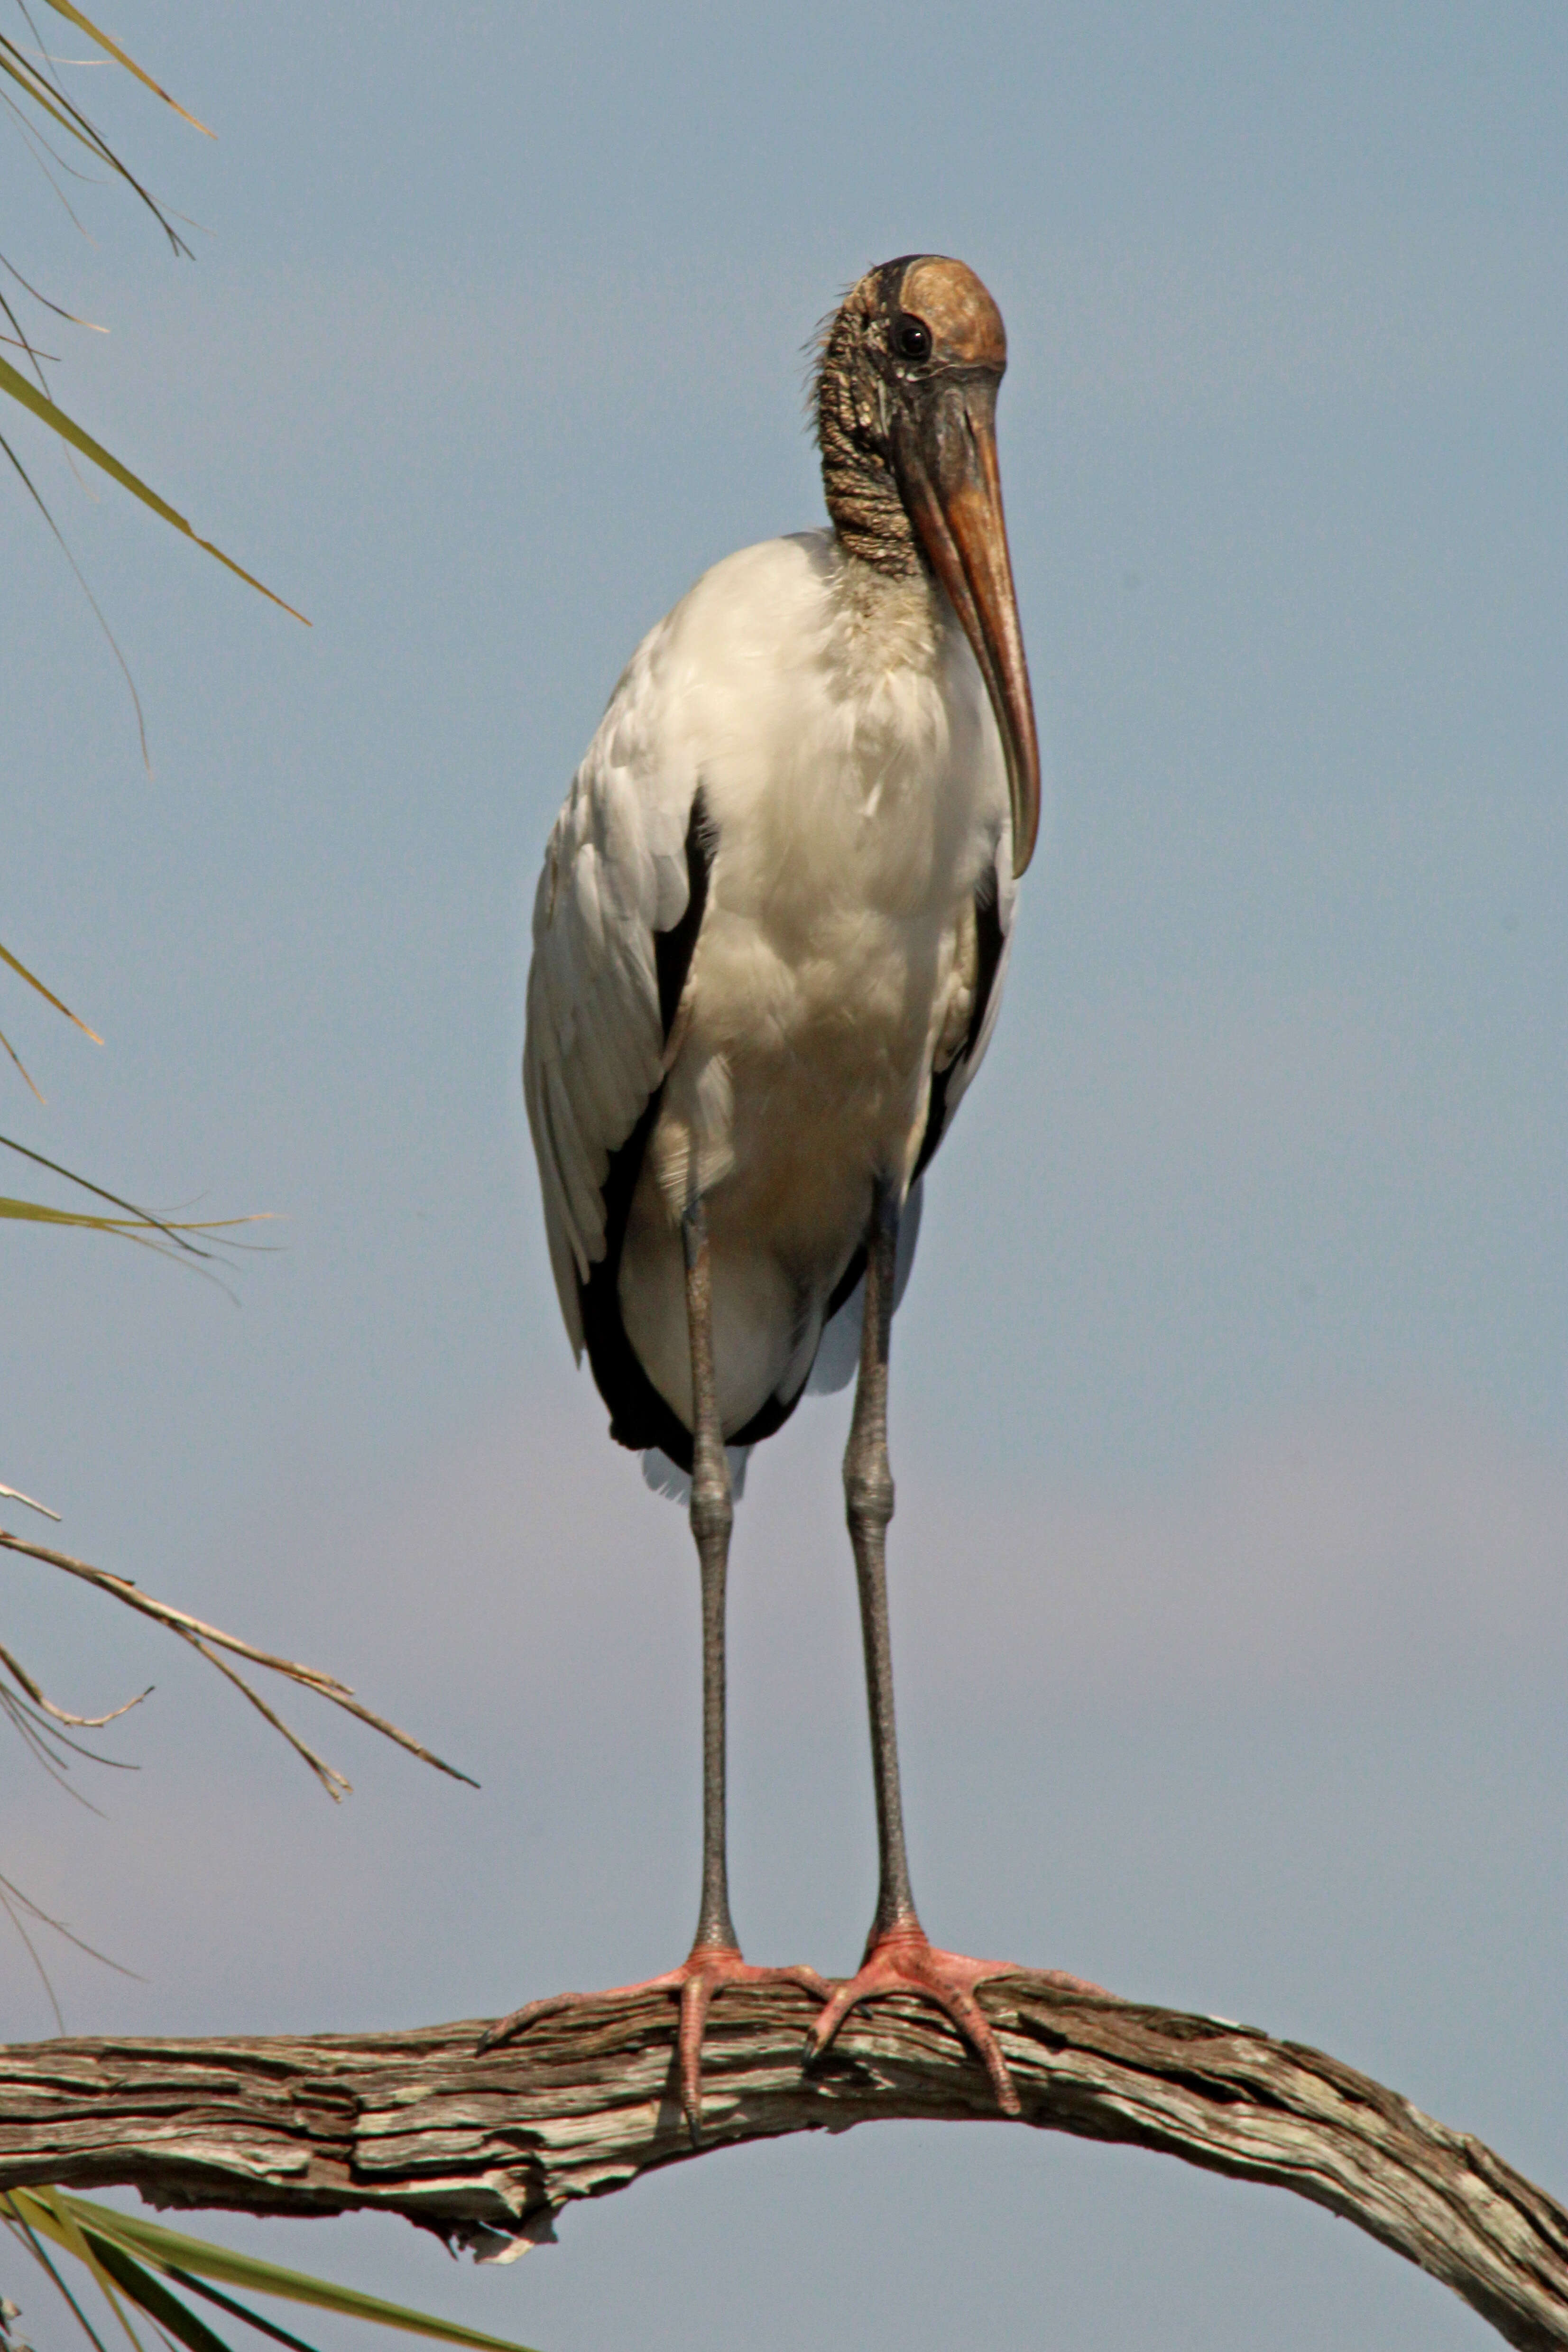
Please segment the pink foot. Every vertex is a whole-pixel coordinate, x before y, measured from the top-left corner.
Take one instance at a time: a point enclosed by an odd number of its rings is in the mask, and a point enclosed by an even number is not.
[[[856,1977],[837,1984],[808,2037],[808,2057],[826,2052],[849,2011],[866,2000],[888,1993],[911,1994],[932,2002],[945,2012],[986,2067],[1002,2112],[1016,2116],[1021,2112],[1018,2095],[991,2024],[975,1998],[975,1987],[989,1979],[1018,1972],[1013,1964],[972,1958],[933,1948],[919,1924],[898,1926],[872,1942]],[[1058,1979],[1066,1989],[1097,1990],[1080,1979],[1064,1976]]]
[[[679,2046],[681,2107],[694,2143],[699,2140],[701,2100],[701,2053],[707,2014],[714,1996],[731,1984],[791,1984],[826,2001],[831,1989],[816,1971],[805,1966],[769,1969],[748,1964],[733,1946],[696,1945],[681,1966],[656,1977],[598,1994],[562,1993],[529,2002],[486,2031],[478,2046],[481,2054],[516,2038],[539,2020],[594,2002],[652,1991],[668,1991],[679,1999]]]

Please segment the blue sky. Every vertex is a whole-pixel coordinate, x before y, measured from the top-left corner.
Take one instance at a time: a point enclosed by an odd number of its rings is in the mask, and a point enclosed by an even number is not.
[[[212,146],[99,73],[77,83],[167,203],[204,224],[192,267],[104,190],[76,191],[80,237],[12,142],[6,253],[110,336],[68,335],[57,387],[72,412],[315,624],[304,631],[17,431],[139,681],[155,772],[142,774],[125,690],[48,537],[13,497],[3,669],[12,785],[2,936],[106,1036],[98,1051],[13,991],[1,1015],[49,1099],[11,1089],[2,1130],[158,1206],[279,1214],[227,1297],[121,1246],[8,1229],[10,1396],[0,1476],[64,1510],[65,1545],[256,1639],[333,1667],[482,1779],[479,1798],[318,1724],[358,1793],[336,1814],[223,1692],[41,1570],[12,1569],[8,1640],[68,1704],[102,1706],[156,1678],[100,1822],[20,1775],[5,1795],[6,1872],[147,1979],[58,1963],[69,2024],[135,2032],[345,2027],[472,2013],[667,1965],[689,1934],[697,1870],[696,1580],[679,1517],[645,1494],[558,1328],[517,1086],[528,904],[552,815],[626,655],[708,562],[821,513],[800,388],[814,324],[864,266],[921,247],[971,260],[1008,319],[1002,467],[1053,803],[994,1047],[937,1169],[894,1355],[894,1623],[917,1890],[933,1933],[1323,2042],[1557,2186],[1567,2177],[1561,2022],[1568,1557],[1568,1036],[1563,126],[1568,23],[1551,6],[1044,6],[965,17],[891,8],[209,12],[170,1],[117,29],[219,138]],[[501,2275],[459,2271],[389,2223],[258,2238],[540,2345],[1186,2343],[1479,2344],[1479,2322],[1323,2217],[1154,2161],[992,2132],[909,2129],[712,2161],[565,2220],[562,2245]],[[757,1457],[735,1544],[732,1765],[736,1916],[753,1956],[850,1964],[873,1898],[873,1843],[851,1576],[837,1486],[843,1404],[823,1402]],[[9,2030],[47,2032],[48,2010],[16,1956]]]

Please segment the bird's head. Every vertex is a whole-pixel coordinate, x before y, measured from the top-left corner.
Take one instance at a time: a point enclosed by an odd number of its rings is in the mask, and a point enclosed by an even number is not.
[[[826,502],[840,541],[849,552],[891,576],[910,576],[926,568],[942,583],[965,631],[988,690],[1003,742],[1011,793],[1015,872],[1022,874],[1036,846],[1040,808],[1039,753],[1004,518],[994,429],[995,397],[1006,362],[1005,331],[996,304],[976,275],[959,260],[926,255],[901,257],[871,270],[851,289],[826,329],[817,379],[817,424]]]

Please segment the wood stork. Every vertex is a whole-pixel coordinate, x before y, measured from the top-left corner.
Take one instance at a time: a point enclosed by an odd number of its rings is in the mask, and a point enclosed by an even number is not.
[[[935,1949],[921,1927],[910,1887],[901,1816],[885,1572],[885,1532],[894,1507],[886,1437],[889,1324],[918,1218],[920,1181],[988,1045],[1006,963],[1016,883],[1034,850],[1040,810],[1037,735],[1005,528],[994,423],[1006,338],[996,303],[962,262],[924,254],[887,262],[855,285],[826,330],[817,378],[818,435],[830,527],[748,548],[714,566],[639,646],[613,696],[552,835],[535,905],[523,1077],[554,1277],[574,1349],[587,1352],[616,1441],[686,1475],[702,1587],[704,1810],[701,1909],[689,1958],[655,1983],[679,1995],[682,2102],[696,2134],[706,2009],[725,1983],[786,1979],[824,2000],[807,2050],[820,2053],[856,2004],[880,1991],[916,1992],[941,2005],[984,2060],[1003,2107],[1016,2112],[1016,2089],[973,1989],[1001,1967]],[[724,1606],[733,1464],[789,1418],[821,1356],[819,1385],[859,1374],[844,1473],[864,1633],[880,1861],[878,1905],[860,1972],[834,1988],[808,1969],[754,1969],[742,1960],[727,1897],[724,1809]],[[520,2010],[487,2037],[493,2045],[575,1995]]]

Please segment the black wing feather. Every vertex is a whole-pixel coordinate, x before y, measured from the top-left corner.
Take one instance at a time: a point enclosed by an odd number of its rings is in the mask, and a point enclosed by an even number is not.
[[[662,1082],[650,1097],[630,1135],[611,1155],[602,1194],[605,1223],[605,1253],[577,1283],[584,1340],[596,1386],[610,1412],[610,1436],[633,1450],[658,1447],[685,1470],[690,1469],[691,1438],[677,1414],[649,1380],[627,1337],[621,1314],[617,1282],[626,1227],[647,1143],[660,1110]],[[708,900],[712,853],[700,786],[694,798],[685,845],[689,890],[686,908],[670,929],[655,933],[653,942],[661,1022],[667,1045],[687,981]]]

